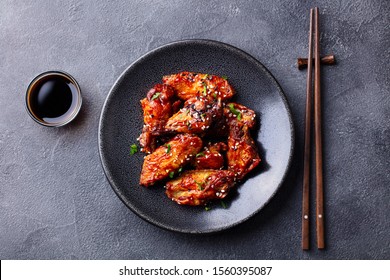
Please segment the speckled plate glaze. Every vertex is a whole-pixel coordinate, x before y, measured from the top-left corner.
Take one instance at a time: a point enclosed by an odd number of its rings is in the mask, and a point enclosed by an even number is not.
[[[294,143],[292,119],[285,95],[274,77],[260,62],[241,50],[223,43],[207,40],[187,40],[168,44],[151,51],[137,60],[122,73],[109,92],[101,113],[99,129],[99,149],[102,165],[107,178],[116,194],[135,213],[150,223],[169,230],[187,233],[210,233],[224,230],[247,220],[261,210],[281,186],[291,161]],[[226,209],[217,202],[207,211],[202,207],[181,206],[169,200],[165,195],[162,185],[146,188],[139,186],[139,180],[144,154],[129,155],[130,145],[136,143],[143,125],[140,101],[154,84],[160,83],[163,75],[175,73],[183,71],[192,71],[226,76],[236,91],[235,101],[243,104],[256,111],[258,126],[253,134],[263,161],[226,199]]]

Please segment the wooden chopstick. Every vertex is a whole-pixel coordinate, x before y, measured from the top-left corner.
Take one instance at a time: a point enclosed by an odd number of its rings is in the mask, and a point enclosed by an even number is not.
[[[316,217],[317,239],[317,245],[318,249],[322,249],[325,247],[324,232],[324,222],[323,199],[323,179],[322,156],[322,144],[321,121],[321,101],[320,78],[320,53],[319,36],[320,38],[319,29],[319,10],[317,6],[314,10],[315,39],[314,46],[314,58],[315,62],[314,77],[314,115],[315,137],[315,141],[316,185]]]
[[[304,165],[303,188],[302,218],[302,249],[307,250],[309,249],[310,237],[309,221],[310,201],[310,193],[309,189],[310,185],[310,147],[311,121],[312,87],[312,63],[308,63],[307,77],[306,100],[305,124],[304,147]],[[308,62],[313,60],[312,48],[313,34],[313,8],[310,11],[310,19],[309,42],[309,47]]]
[[[320,58],[320,54],[319,10],[317,6],[316,8],[310,10],[309,52],[308,61],[313,61],[312,45],[314,32],[314,114],[315,150],[316,182],[316,221],[317,243],[317,248],[321,249],[325,248],[324,231],[324,210],[323,179],[322,150],[322,130],[321,107],[321,101]],[[310,230],[309,223],[310,201],[310,160],[311,142],[310,138],[311,128],[312,78],[312,63],[308,63],[306,98],[305,122],[304,157],[303,195],[302,210],[302,249],[307,250],[310,246]],[[314,30],[313,32],[313,21],[314,23]]]

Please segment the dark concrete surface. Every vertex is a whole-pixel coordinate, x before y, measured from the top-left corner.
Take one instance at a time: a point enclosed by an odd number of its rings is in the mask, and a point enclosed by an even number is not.
[[[258,1],[64,1],[23,1],[1,0],[0,6],[0,259],[390,259],[390,148],[390,53],[390,2],[385,0],[293,1],[274,0]],[[101,108],[111,86],[125,68],[144,53],[166,43],[188,38],[204,38],[226,42],[246,51],[258,59],[272,72],[283,88],[290,103],[296,128],[296,149],[294,162],[284,185],[264,210],[247,222],[226,232],[209,236],[197,236],[168,232],[147,223],[127,209],[112,191],[102,171],[97,148],[98,122]],[[335,53],[338,66],[323,66],[323,131],[327,250],[315,250],[314,227],[311,251],[305,252],[300,249],[303,129],[306,72],[296,70],[296,57],[306,56],[309,7],[320,6],[322,53]],[[70,72],[78,81],[82,90],[84,101],[80,115],[73,123],[61,128],[48,128],[40,126],[30,119],[24,108],[24,95],[29,81],[41,72],[56,69]]]

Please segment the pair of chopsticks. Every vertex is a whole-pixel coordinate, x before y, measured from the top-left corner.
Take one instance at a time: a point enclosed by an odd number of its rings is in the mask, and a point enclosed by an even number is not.
[[[302,216],[302,249],[306,250],[309,249],[309,234],[310,230],[309,227],[310,175],[310,155],[311,145],[310,141],[311,127],[312,85],[313,84],[312,77],[313,43],[313,31],[314,33],[314,116],[315,150],[316,180],[316,221],[317,243],[318,249],[323,249],[325,246],[324,238],[323,185],[322,158],[322,145],[321,122],[321,102],[320,79],[320,50],[319,39],[320,35],[319,30],[319,8],[310,9],[309,53],[308,58],[307,87],[306,98],[305,132],[304,139],[304,162],[303,193]]]

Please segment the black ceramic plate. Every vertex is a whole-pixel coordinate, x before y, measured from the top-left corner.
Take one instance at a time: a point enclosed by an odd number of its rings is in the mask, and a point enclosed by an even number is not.
[[[234,47],[219,42],[204,40],[188,40],[169,44],[154,50],[141,57],[124,71],[113,86],[106,100],[101,114],[99,130],[99,150],[104,171],[113,189],[122,201],[139,216],[153,224],[169,230],[190,233],[207,233],[220,231],[241,223],[261,210],[282,184],[291,160],[293,145],[293,127],[290,113],[286,99],[280,87],[274,78],[264,66],[248,54]],[[236,91],[235,101],[247,106],[256,111],[259,125],[253,136],[258,145],[262,160],[260,166],[247,178],[225,199],[227,208],[223,207],[216,202],[208,212],[202,207],[179,206],[166,197],[162,185],[146,188],[139,186],[139,180],[144,154],[140,153],[130,156],[130,145],[136,143],[143,125],[140,101],[154,84],[160,83],[163,75],[175,73],[182,71],[192,71],[227,76],[229,81]]]

